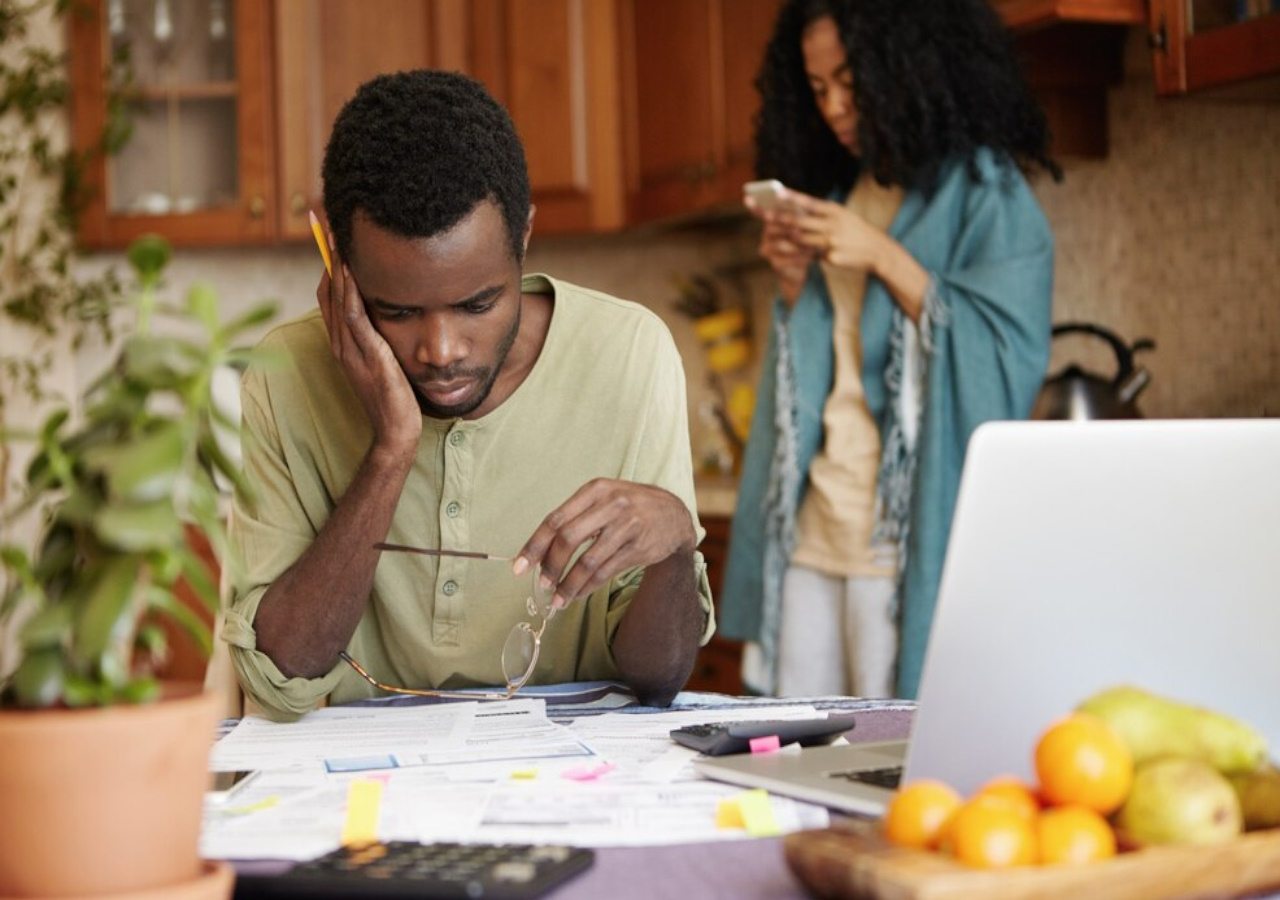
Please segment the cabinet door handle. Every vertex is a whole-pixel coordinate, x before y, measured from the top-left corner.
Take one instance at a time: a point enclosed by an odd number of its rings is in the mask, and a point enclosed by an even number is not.
[[[293,216],[302,216],[307,210],[306,196],[300,191],[294,191],[290,197],[290,211]]]
[[[266,209],[266,203],[265,198],[261,195],[254,195],[249,199],[248,209],[250,216],[255,219],[259,219],[264,216]]]

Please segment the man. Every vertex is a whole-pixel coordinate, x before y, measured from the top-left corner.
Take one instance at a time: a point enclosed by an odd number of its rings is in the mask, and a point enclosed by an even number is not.
[[[714,630],[694,502],[683,371],[669,331],[643,307],[521,270],[533,219],[522,146],[507,115],[477,83],[457,74],[419,71],[379,77],[364,85],[338,116],[324,157],[323,178],[334,270],[317,288],[318,311],[274,330],[263,342],[291,361],[288,367],[250,369],[243,382],[245,472],[254,497],[236,496],[232,540],[243,559],[223,628],[242,687],[274,718],[296,718],[326,696],[339,703],[378,692],[338,655],[344,651],[383,684],[414,689],[503,684],[502,651],[513,626],[531,617],[525,605],[539,571],[555,594],[533,680],[541,683],[619,677],[648,702],[665,704],[686,681],[697,647]],[[515,557],[508,562],[379,551],[383,541]]]

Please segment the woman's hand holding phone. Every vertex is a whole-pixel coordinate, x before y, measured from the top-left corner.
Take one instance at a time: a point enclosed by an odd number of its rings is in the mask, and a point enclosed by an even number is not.
[[[809,266],[819,255],[815,250],[802,244],[795,226],[794,199],[801,196],[772,179],[744,184],[744,203],[752,214],[761,219],[764,225],[759,250],[760,255],[769,263],[779,281],[780,294],[790,307],[794,305],[805,283]]]

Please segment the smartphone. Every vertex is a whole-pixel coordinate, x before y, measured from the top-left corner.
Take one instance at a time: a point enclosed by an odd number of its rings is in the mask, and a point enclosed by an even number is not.
[[[752,181],[743,185],[744,198],[750,198],[754,203],[757,209],[762,210],[778,208],[786,204],[787,200],[788,189],[777,179],[767,179],[765,180]]]

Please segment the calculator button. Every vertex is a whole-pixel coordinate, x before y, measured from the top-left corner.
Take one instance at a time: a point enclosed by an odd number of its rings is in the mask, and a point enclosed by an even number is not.
[[[520,861],[510,861],[496,864],[492,870],[494,881],[525,882],[530,881],[536,876],[536,866],[532,863]]]
[[[532,847],[529,853],[529,857],[532,861],[537,862],[545,861],[552,862],[560,862],[568,858],[570,854],[569,848],[561,846]]]

